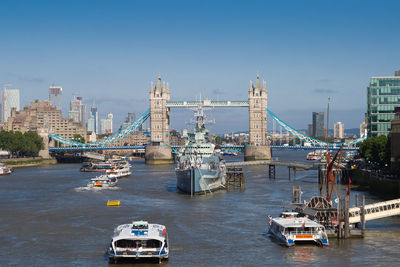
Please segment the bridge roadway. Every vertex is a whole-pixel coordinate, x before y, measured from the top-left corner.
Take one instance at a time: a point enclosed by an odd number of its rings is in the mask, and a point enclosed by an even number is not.
[[[68,147],[53,147],[49,148],[50,153],[51,152],[74,151],[87,151],[108,150],[133,150],[136,152],[144,152],[145,146],[87,146],[83,147],[73,146]],[[326,147],[321,147],[299,146],[276,146],[272,145],[270,148],[280,150],[307,150],[326,149]],[[244,146],[237,145],[239,146],[222,146],[222,149],[227,149],[238,150],[242,151],[244,148]],[[349,151],[353,150],[355,151],[359,149],[356,147],[344,147],[343,150],[347,150]],[[172,149],[175,150],[180,148],[183,146],[172,146]],[[328,149],[332,150],[339,149],[339,147],[331,147]]]
[[[238,167],[245,166],[264,165],[285,166],[296,169],[301,170],[299,169],[305,170],[316,169],[318,168],[318,164],[311,164],[299,162],[290,161],[272,160],[263,160],[261,161],[251,161],[231,162],[227,162],[226,165],[228,167]]]

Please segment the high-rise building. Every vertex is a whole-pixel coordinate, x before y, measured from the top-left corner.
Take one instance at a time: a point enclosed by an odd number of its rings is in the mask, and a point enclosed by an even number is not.
[[[88,130],[91,131],[95,131],[93,132],[98,133],[98,127],[99,129],[98,120],[98,114],[97,107],[93,104],[92,108],[91,106],[90,114],[88,121]],[[91,120],[91,126],[92,126],[89,130],[89,119]]]
[[[321,137],[325,136],[324,129],[324,112],[313,112],[312,114],[312,118],[313,124],[312,122],[313,128],[313,136],[317,137]]]
[[[313,132],[313,124],[308,124],[308,134],[309,136],[313,136],[314,135]]]
[[[101,134],[111,134],[113,131],[113,115],[112,113],[108,113],[107,118],[102,118],[101,121]]]
[[[62,87],[56,86],[50,86],[49,89],[49,100],[51,104],[52,105],[56,107],[56,109],[61,110],[62,110]]]
[[[384,76],[380,77],[376,76],[370,78],[370,82],[367,88],[367,126],[368,136],[389,135],[391,129],[391,125],[390,121],[395,118],[395,108],[400,106],[400,72],[396,71],[394,76]]]
[[[82,104],[82,97],[78,96],[79,97],[75,97],[70,103],[69,118],[73,119],[73,121],[79,123],[84,127],[86,127],[87,123],[87,108],[85,104]]]
[[[334,125],[334,138],[338,138],[343,139],[344,137],[344,124],[341,122],[336,122]]]
[[[14,108],[18,111],[20,108],[20,97],[19,90],[17,89],[7,89],[5,87],[2,93],[2,103],[1,107],[2,111],[2,121],[6,123],[8,119],[11,115],[11,111],[13,107]]]
[[[123,123],[121,125],[119,130],[121,130],[126,127],[130,124],[136,120],[136,114],[134,113],[128,113],[128,115],[125,119]],[[140,124],[140,126],[137,130],[141,131],[142,126]]]

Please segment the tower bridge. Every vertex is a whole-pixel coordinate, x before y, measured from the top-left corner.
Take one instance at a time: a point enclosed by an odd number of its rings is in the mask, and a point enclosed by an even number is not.
[[[211,108],[247,108],[249,116],[249,142],[241,149],[244,149],[244,156],[246,161],[257,160],[267,160],[271,159],[271,149],[267,136],[267,114],[284,129],[295,137],[311,144],[313,148],[318,147],[327,147],[336,148],[343,144],[345,146],[353,145],[365,139],[365,136],[343,143],[328,143],[313,138],[304,134],[285,123],[267,107],[268,97],[267,87],[265,80],[262,83],[258,74],[255,82],[250,81],[247,100],[231,101],[227,100],[223,101],[215,101],[206,99],[198,101],[171,101],[170,92],[168,83],[162,82],[160,74],[155,85],[151,83],[149,95],[150,108],[143,113],[139,118],[116,133],[110,136],[95,142],[86,144],[65,138],[52,133],[47,134],[49,137],[67,146],[63,148],[50,148],[51,151],[55,151],[68,150],[68,148],[78,148],[82,150],[125,149],[114,145],[118,142],[134,132],[150,117],[150,144],[145,145],[145,155],[146,163],[151,164],[173,163],[172,150],[169,139],[170,125],[170,108],[196,108],[200,107]],[[135,147],[135,149],[143,149],[143,147]],[[292,149],[297,149],[300,147],[295,147]]]

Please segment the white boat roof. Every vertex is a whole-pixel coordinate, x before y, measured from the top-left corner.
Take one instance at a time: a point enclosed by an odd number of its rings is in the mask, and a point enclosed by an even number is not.
[[[273,218],[272,222],[273,221],[278,224],[284,227],[285,228],[292,227],[296,228],[309,227],[322,227],[324,226],[320,224],[305,217],[284,218],[279,217],[277,218]]]
[[[135,221],[130,224],[126,224],[120,225],[114,230],[115,235],[113,236],[113,240],[125,239],[136,240],[151,239],[164,240],[166,236],[166,228],[164,225],[156,224],[151,224],[146,221]]]

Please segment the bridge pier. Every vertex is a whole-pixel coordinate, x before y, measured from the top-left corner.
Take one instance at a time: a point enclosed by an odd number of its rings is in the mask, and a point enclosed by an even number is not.
[[[247,161],[266,160],[270,160],[271,158],[271,149],[269,145],[256,145],[258,146],[252,145],[247,145],[249,146],[245,146],[244,153],[244,160]]]
[[[172,150],[170,146],[151,145],[147,145],[145,149],[145,163],[150,165],[167,164],[173,164],[174,160],[172,154]]]

